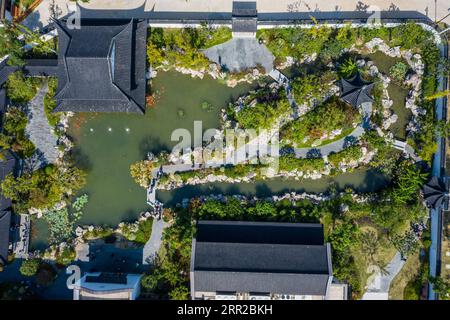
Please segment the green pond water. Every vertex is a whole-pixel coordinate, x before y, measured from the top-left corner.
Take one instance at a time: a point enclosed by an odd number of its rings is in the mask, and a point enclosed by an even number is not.
[[[192,132],[194,120],[203,121],[203,129],[219,128],[219,111],[229,102],[251,89],[251,85],[241,85],[234,88],[230,88],[212,79],[196,79],[177,73],[159,73],[153,81],[153,90],[158,97],[154,108],[148,109],[145,115],[107,114],[81,114],[74,116],[71,122],[70,130],[75,142],[75,157],[78,165],[87,171],[87,184],[80,194],[89,194],[89,201],[84,210],[84,214],[79,224],[96,224],[115,225],[124,220],[134,220],[140,212],[147,209],[146,200],[146,191],[137,185],[131,177],[129,168],[132,163],[144,159],[149,151],[156,154],[163,150],[170,150],[177,142],[171,141],[171,133],[178,128],[185,128]],[[183,199],[198,195],[215,193],[255,195],[262,196],[293,191],[302,192],[322,192],[328,190],[331,184],[336,184],[339,189],[350,187],[362,192],[378,190],[387,184],[387,178],[375,170],[360,169],[336,177],[305,181],[276,179],[262,182],[237,184],[215,183],[198,186],[189,186],[171,191],[159,191],[156,196],[167,205],[173,205]],[[33,243],[34,248],[44,244],[48,234],[44,221],[40,220],[34,224],[37,235]],[[213,106],[209,111],[202,109],[201,104],[206,101]]]
[[[392,110],[398,117],[397,122],[391,125],[390,129],[393,133],[395,138],[402,140],[406,140],[406,128],[412,116],[412,113],[410,109],[405,108],[405,103],[409,90],[402,87],[392,82],[388,86],[388,91],[390,98],[393,102]],[[391,68],[398,62],[404,62],[404,59],[390,57],[379,51],[368,55],[364,57],[366,57],[373,61],[381,73],[388,75]]]

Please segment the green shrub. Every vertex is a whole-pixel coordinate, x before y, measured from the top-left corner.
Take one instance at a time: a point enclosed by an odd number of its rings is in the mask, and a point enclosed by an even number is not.
[[[329,163],[335,167],[338,167],[339,163],[343,162],[343,161],[347,162],[347,163],[351,161],[360,159],[362,156],[361,146],[359,145],[355,145],[346,148],[343,150],[337,153],[331,153],[328,157]]]
[[[106,227],[97,227],[90,231],[89,230],[83,235],[83,239],[87,240],[98,239],[102,239],[107,238],[113,235],[114,234],[114,230],[112,228]]]
[[[73,166],[56,166],[50,175],[46,174],[45,169],[40,169],[33,172],[26,172],[16,178],[11,173],[1,182],[1,189],[4,195],[14,201],[14,208],[19,212],[23,212],[31,208],[47,209],[51,208],[69,194],[73,194],[84,186],[86,174],[81,170]]]
[[[241,126],[246,129],[270,129],[278,118],[288,115],[291,111],[291,107],[285,95],[284,90],[274,93],[270,93],[266,96],[265,93],[258,92],[256,98],[256,104],[250,106],[246,106],[235,115],[236,119]]]
[[[296,103],[300,105],[306,103],[312,99],[319,99],[323,98],[324,94],[330,89],[330,85],[337,80],[337,76],[335,72],[328,71],[330,72],[325,72],[319,75],[313,74],[305,75],[295,78],[292,82],[292,90]]]
[[[138,231],[136,233],[135,242],[143,244],[147,243],[151,236],[152,227],[153,221],[154,220],[150,218],[148,219],[140,222],[139,225]]]
[[[37,92],[39,81],[38,79],[24,76],[23,72],[17,71],[9,75],[8,79],[6,83],[7,94],[10,99],[15,102],[20,103],[24,103],[28,102],[33,99]]]
[[[342,77],[346,78],[350,78],[353,76],[358,72],[358,68],[354,59],[348,58],[346,61],[339,66],[339,73]]]
[[[392,78],[398,83],[402,84],[405,79],[407,73],[409,69],[408,65],[402,62],[398,62],[393,66],[391,67],[389,73]]]
[[[23,260],[21,266],[19,270],[22,275],[29,277],[34,276],[38,271],[41,261],[38,259],[31,259],[27,260]]]
[[[167,29],[157,28],[150,28],[148,33],[147,54],[148,61],[154,68],[162,65],[165,60],[172,67],[176,66],[193,69],[198,69],[207,68],[210,62],[204,55],[201,50],[221,43],[231,39],[231,29],[224,27],[212,28],[205,25],[200,28]]]
[[[299,119],[289,122],[281,131],[281,138],[295,143],[297,147],[310,146],[316,140],[320,138],[325,134],[328,134],[337,129],[341,129],[345,132],[352,131],[353,127],[352,124],[361,120],[360,115],[357,109],[343,102],[338,97],[333,97],[328,100],[307,113]]]
[[[5,116],[4,131],[0,136],[0,146],[6,149],[10,149],[18,154],[22,157],[28,157],[32,155],[35,151],[35,147],[33,143],[27,138],[25,131],[28,120],[27,116],[20,108],[16,107],[9,107],[7,111]]]
[[[284,156],[279,156],[279,167],[280,171],[286,171],[288,172],[296,170],[301,171],[309,171],[320,170],[324,168],[325,164],[324,160],[321,158],[296,158],[295,155],[288,155]]]
[[[69,247],[65,247],[63,250],[58,252],[56,256],[56,262],[61,265],[68,265],[76,259],[76,252],[74,248]]]
[[[55,127],[59,122],[61,117],[61,113],[52,113],[52,112],[56,106],[56,101],[54,97],[55,94],[57,89],[58,82],[57,78],[53,77],[51,77],[48,81],[48,91],[44,98],[44,109],[48,122],[51,127]]]

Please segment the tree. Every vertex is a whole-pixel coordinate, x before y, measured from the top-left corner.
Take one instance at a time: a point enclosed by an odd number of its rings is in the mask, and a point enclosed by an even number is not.
[[[149,186],[152,176],[153,170],[155,169],[155,165],[154,161],[148,160],[143,160],[130,165],[130,173],[136,183],[145,188]]]
[[[379,245],[380,245],[377,233],[374,231],[365,231],[361,236],[361,243],[363,251],[365,252],[368,257],[370,263],[375,261],[374,257],[378,252]]]
[[[354,59],[348,58],[346,61],[339,66],[339,72],[342,77],[346,78],[350,78],[355,75],[358,70],[358,68]]]
[[[342,222],[338,226],[337,225],[329,236],[329,241],[334,251],[341,253],[349,250],[357,241],[357,236],[358,230],[357,226],[351,223]]]
[[[189,298],[189,291],[187,287],[183,286],[179,286],[170,291],[169,294],[170,299],[175,300],[188,300]]]
[[[407,67],[409,66],[402,62],[397,62],[395,65],[390,68],[389,73],[392,78],[398,83],[402,84],[405,79],[407,73],[409,68]]]
[[[445,300],[450,300],[450,284],[449,280],[446,280],[440,277],[431,277],[430,280],[433,286],[433,290],[438,294],[440,299]]]
[[[393,202],[400,205],[406,204],[417,198],[419,189],[423,186],[427,178],[428,174],[423,172],[413,164],[412,164],[405,160],[401,162],[398,166],[397,174],[395,178],[395,185],[391,193]]]
[[[31,100],[36,94],[37,90],[36,81],[29,77],[25,77],[22,71],[17,71],[9,75],[8,79],[6,83],[7,94],[10,99],[18,103],[25,103]]]
[[[402,258],[405,258],[412,254],[418,250],[420,246],[419,240],[415,233],[411,230],[406,232],[402,235],[393,235],[391,239],[391,240],[393,244],[401,254]]]
[[[73,194],[81,188],[85,184],[86,178],[85,172],[73,166],[56,166],[50,175],[46,174],[44,169],[37,170],[33,172],[26,172],[21,176],[16,178],[10,173],[1,184],[1,189],[5,197],[7,197],[13,200],[15,209],[20,212],[24,212],[31,208],[46,209],[50,209],[58,202],[62,200],[64,196]]]
[[[432,100],[438,99],[450,95],[450,90],[447,90],[443,91],[437,92],[431,95],[425,97],[424,99],[429,101]]]
[[[23,260],[22,264],[19,270],[22,275],[30,277],[35,275],[37,272],[41,263],[39,259],[30,259],[26,260]]]
[[[21,33],[16,24],[5,19],[2,22],[4,27],[0,27],[0,56],[2,57],[7,55],[9,56],[8,63],[10,65],[19,65],[19,66],[24,64],[23,56],[24,52],[22,48],[24,44],[19,38]]]

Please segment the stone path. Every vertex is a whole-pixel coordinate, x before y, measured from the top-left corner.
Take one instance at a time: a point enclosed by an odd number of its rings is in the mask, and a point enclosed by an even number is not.
[[[19,217],[19,224],[18,237],[15,242],[13,250],[16,258],[27,258],[28,256],[30,237],[31,226],[30,217],[22,213]]]
[[[57,137],[54,135],[52,127],[48,123],[48,121],[44,111],[44,98],[48,90],[48,84],[46,80],[34,98],[27,105],[29,120],[26,129],[26,133],[36,147],[36,152],[40,157],[41,166],[50,163],[55,163],[58,155],[57,142]]]
[[[234,38],[226,42],[209,48],[204,51],[205,56],[210,60],[216,63],[226,70],[233,72],[237,72],[251,69],[257,67],[258,65],[263,66],[266,72],[268,72],[273,69],[273,62],[275,58],[271,52],[267,48],[264,44],[259,44],[258,40],[254,38]]]
[[[400,271],[404,265],[405,261],[401,259],[401,255],[398,251],[386,268],[386,274],[379,271],[376,273],[372,280],[368,285],[368,288],[365,294],[363,295],[362,300],[388,300],[389,296],[389,291],[390,285],[392,281]]]
[[[163,231],[168,225],[168,223],[164,222],[163,219],[155,219],[153,220],[151,236],[149,240],[145,245],[143,249],[143,265],[151,264],[156,256],[162,243],[162,239]]]

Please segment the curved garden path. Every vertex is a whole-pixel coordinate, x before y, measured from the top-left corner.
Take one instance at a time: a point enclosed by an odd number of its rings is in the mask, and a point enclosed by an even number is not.
[[[49,124],[44,109],[44,98],[48,91],[48,82],[45,80],[43,84],[38,91],[35,97],[28,103],[27,108],[29,121],[26,127],[26,133],[35,146],[36,148],[35,153],[39,159],[40,166],[50,163],[55,163],[58,155],[57,142],[57,138],[53,132],[52,128]]]

